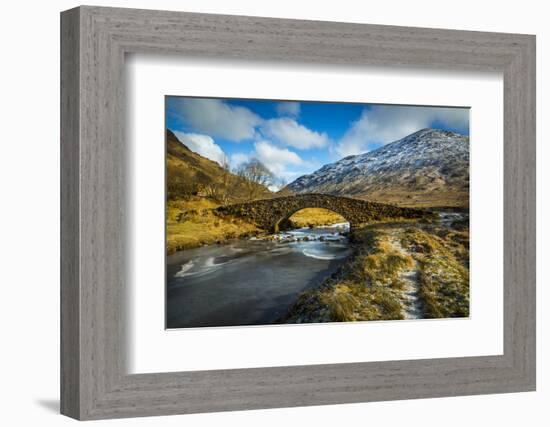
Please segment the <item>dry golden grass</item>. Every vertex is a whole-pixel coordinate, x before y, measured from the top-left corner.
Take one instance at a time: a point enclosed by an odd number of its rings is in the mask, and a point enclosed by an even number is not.
[[[393,249],[385,242],[385,244],[378,247],[379,251],[369,255],[363,259],[363,272],[370,283],[391,284],[397,280],[399,272],[404,269],[411,269],[414,265],[414,260],[409,256],[403,254]]]
[[[336,275],[326,280],[319,288],[305,292],[283,320],[287,322],[329,322],[403,319],[402,293],[405,285],[400,276],[404,270],[418,269],[418,295],[425,318],[467,317],[469,313],[469,274],[468,263],[469,232],[466,226],[459,230],[439,227],[435,224],[413,224],[405,222],[398,224],[378,224],[355,230],[353,237],[354,252]],[[408,253],[395,248],[396,237]]]
[[[207,244],[222,243],[230,239],[252,236],[263,232],[254,225],[241,218],[217,215],[213,210],[220,205],[211,199],[202,197],[188,197],[187,199],[168,200],[166,210],[166,250],[168,255],[177,251],[196,247]],[[302,227],[320,225],[328,225],[346,221],[341,216],[331,211],[324,209],[311,208],[299,211],[292,218],[297,227]]]
[[[364,229],[355,231],[354,240],[355,252],[342,268],[337,276],[330,278],[319,288],[305,292],[300,298],[284,320],[291,322],[307,320],[309,322],[333,322],[379,320],[396,320],[404,318],[400,296],[404,285],[399,279],[399,274],[402,270],[412,268],[415,264],[411,257],[398,251],[389,243],[387,234],[383,230]]]
[[[208,159],[192,151],[178,140],[176,136],[169,130],[167,131],[166,177],[167,185],[167,199],[176,201],[189,198],[200,193],[208,195],[211,199],[226,203],[243,201],[248,200],[252,192],[259,198],[270,197],[274,195],[264,186],[253,184],[221,167],[218,163]]]
[[[357,312],[360,310],[362,303],[361,299],[356,296],[354,290],[355,286],[343,283],[336,285],[329,291],[321,292],[319,295],[319,299],[320,303],[328,308],[331,321],[338,321],[340,322],[353,321],[357,320]]]
[[[211,210],[219,206],[209,199],[196,197],[186,200],[168,201],[166,212],[166,253],[171,254],[180,250],[196,247],[206,244],[222,243],[230,239],[251,236],[261,232],[256,226],[240,219],[218,216]]]
[[[207,244],[222,243],[229,239],[252,236],[263,232],[253,224],[241,218],[217,215],[213,210],[221,205],[210,198],[190,196],[184,199],[168,200],[166,210],[166,250],[169,255],[180,250],[196,247]],[[346,221],[343,217],[329,210],[313,208],[309,208],[299,211],[291,217],[294,227],[304,227],[322,225],[329,225]]]
[[[425,317],[432,318],[469,317],[469,273],[468,264],[469,252],[466,246],[467,232],[458,233],[451,231],[442,233],[442,237],[419,229],[410,229],[405,233],[402,244],[412,251],[420,266],[420,295],[424,304]],[[457,236],[461,238],[462,244],[456,241]]]
[[[311,227],[325,225],[330,225],[348,221],[344,217],[330,210],[321,208],[306,208],[294,213],[289,219],[293,227],[297,228],[306,227]]]
[[[460,191],[451,189],[448,191],[424,192],[416,194],[406,189],[401,190],[397,189],[389,191],[376,191],[363,195],[362,198],[373,201],[390,204],[403,207],[428,208],[469,208],[469,192],[465,191]]]

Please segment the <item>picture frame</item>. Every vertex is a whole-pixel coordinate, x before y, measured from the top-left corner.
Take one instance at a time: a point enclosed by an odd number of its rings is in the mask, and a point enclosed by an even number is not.
[[[82,6],[61,13],[61,414],[82,420],[333,404],[404,399],[529,391],[536,388],[535,261],[535,37],[531,35],[463,31],[158,11]],[[172,54],[205,58],[254,59],[351,66],[368,65],[503,72],[504,83],[504,258],[503,355],[467,357],[164,373],[128,374],[126,368],[127,326],[125,320],[127,231],[124,224],[126,176],[124,109],[124,60],[127,53]]]

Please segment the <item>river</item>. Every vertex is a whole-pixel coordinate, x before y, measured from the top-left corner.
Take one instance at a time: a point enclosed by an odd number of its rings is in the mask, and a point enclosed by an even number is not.
[[[261,325],[275,323],[289,308],[303,291],[317,286],[337,269],[350,252],[346,235],[349,230],[349,224],[343,223],[327,227],[305,228],[283,232],[273,236],[271,240],[252,239],[248,240],[236,240],[227,244],[207,246],[178,252],[167,258],[166,320],[168,328],[211,327],[218,326]]]

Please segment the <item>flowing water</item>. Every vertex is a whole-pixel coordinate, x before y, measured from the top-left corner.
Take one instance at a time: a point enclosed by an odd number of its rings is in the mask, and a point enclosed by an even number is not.
[[[167,258],[166,316],[168,328],[258,325],[275,323],[289,308],[303,291],[317,286],[327,277],[331,275],[349,254],[348,240],[345,236],[349,230],[349,224],[343,223],[334,226],[292,230],[272,236],[272,240],[237,240],[225,245],[206,246],[179,252]]]

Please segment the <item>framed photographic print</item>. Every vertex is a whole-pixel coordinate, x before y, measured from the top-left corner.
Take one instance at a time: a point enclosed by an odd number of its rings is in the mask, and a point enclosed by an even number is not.
[[[61,412],[79,420],[296,406],[535,390],[535,36],[93,7],[84,6],[61,13],[62,58],[62,228]]]
[[[166,97],[166,181],[167,185],[166,234],[167,267],[166,328],[204,327],[383,320],[469,317],[469,108],[463,108],[235,99]]]

